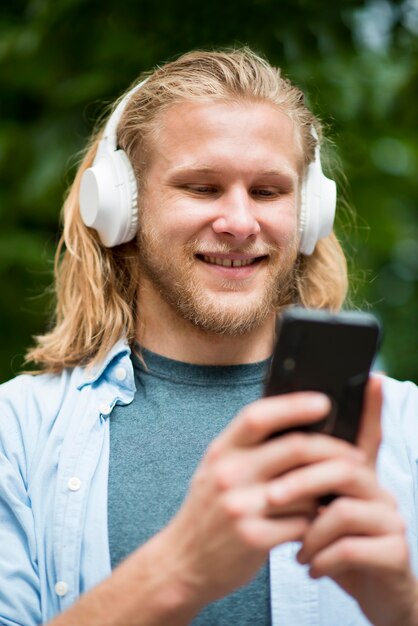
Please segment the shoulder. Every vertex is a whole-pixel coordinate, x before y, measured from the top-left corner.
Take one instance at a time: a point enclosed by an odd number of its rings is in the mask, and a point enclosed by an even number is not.
[[[383,377],[383,409],[384,413],[396,417],[402,421],[409,420],[413,416],[418,417],[418,388],[414,383],[409,381],[402,382],[387,377]]]
[[[35,375],[21,375],[5,383],[0,386],[0,452],[13,463],[20,467],[29,465],[35,451],[43,447],[65,400],[76,388],[74,370],[64,370],[61,374],[53,375],[45,374]]]
[[[40,419],[56,412],[63,398],[75,384],[73,370],[65,370],[61,373],[54,375],[47,374],[33,375],[23,374],[5,383],[0,386],[0,426],[7,426],[7,421],[18,415],[21,422],[35,423]]]
[[[0,386],[0,451],[9,458],[16,458],[21,452],[26,462],[42,450],[52,437],[58,444],[64,440],[71,424],[81,422],[91,402],[99,410],[101,404],[112,405],[119,400],[127,402],[132,400],[134,389],[133,371],[130,359],[130,351],[123,342],[118,342],[102,362],[95,367],[88,370],[81,367],[65,369],[59,374],[21,375]],[[126,373],[122,381],[119,370],[124,366]]]
[[[60,374],[42,374],[34,375],[24,374],[0,385],[0,428],[14,416],[18,416],[21,424],[29,430],[41,422],[49,422],[59,413],[64,403],[75,401],[81,390],[85,391],[89,389],[95,391],[108,382],[120,361],[129,362],[130,351],[124,342],[120,341],[109,351],[104,360],[91,369],[87,369],[81,366],[62,370]]]

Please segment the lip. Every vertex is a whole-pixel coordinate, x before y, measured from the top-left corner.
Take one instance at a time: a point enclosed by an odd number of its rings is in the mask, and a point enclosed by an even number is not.
[[[237,260],[247,260],[256,258],[257,259],[266,255],[253,255],[234,253],[220,253],[208,251],[203,251],[195,254],[198,258],[206,256],[218,258],[222,259]]]
[[[208,253],[204,253],[199,253],[195,255],[200,264],[206,268],[206,270],[220,277],[229,279],[230,280],[242,280],[250,278],[259,271],[260,267],[264,265],[264,261],[268,256],[257,256],[228,253],[230,254]],[[209,263],[203,260],[204,255],[222,259],[237,260],[257,259],[254,263],[249,265],[245,265],[241,267],[232,267],[218,265]]]

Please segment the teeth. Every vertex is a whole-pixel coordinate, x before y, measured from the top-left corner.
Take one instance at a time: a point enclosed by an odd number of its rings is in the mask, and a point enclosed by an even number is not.
[[[228,267],[240,267],[249,265],[253,263],[255,259],[243,259],[243,260],[219,258],[204,255],[203,258],[205,262],[221,266]]]

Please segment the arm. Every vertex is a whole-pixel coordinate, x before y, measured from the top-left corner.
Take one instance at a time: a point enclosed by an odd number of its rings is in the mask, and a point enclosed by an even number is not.
[[[116,568],[111,576],[86,594],[70,609],[49,622],[49,626],[128,626],[184,626],[190,623],[197,611],[189,599],[187,591],[183,586],[176,562],[173,558],[173,542],[169,529],[165,529],[146,544],[135,552]]]
[[[229,593],[252,578],[266,559],[271,548],[279,543],[300,538],[306,530],[315,507],[314,498],[301,496],[286,506],[271,507],[267,499],[267,486],[280,475],[302,465],[319,464],[334,456],[347,458],[347,467],[352,468],[362,461],[353,446],[319,435],[294,434],[266,441],[268,435],[283,428],[320,419],[329,407],[327,400],[314,394],[296,394],[288,397],[263,399],[248,406],[210,446],[192,481],[189,493],[182,507],[170,524],[117,568],[111,577],[85,595],[74,607],[51,622],[49,626],[84,625],[126,625],[188,624],[204,605]]]
[[[40,583],[37,562],[37,546],[35,526],[30,502],[22,476],[16,469],[13,462],[6,455],[3,446],[3,441],[0,440],[0,624],[23,624],[27,626],[41,623],[42,617],[39,594]],[[19,445],[18,440],[14,441],[16,456]]]

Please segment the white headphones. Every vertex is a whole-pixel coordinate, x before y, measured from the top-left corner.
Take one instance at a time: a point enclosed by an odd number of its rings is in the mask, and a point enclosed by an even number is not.
[[[83,173],[80,185],[79,199],[81,216],[85,225],[96,230],[104,246],[111,247],[130,241],[135,237],[138,227],[137,185],[134,170],[126,153],[117,147],[117,128],[124,110],[132,94],[142,87],[144,80],[126,94],[108,120],[92,166]],[[336,183],[324,176],[321,166],[319,140],[315,149],[315,159],[308,167],[302,186],[300,218],[300,237],[299,252],[305,255],[312,255],[318,240],[329,235],[332,231],[336,205]],[[312,127],[312,135],[318,140],[316,132]]]

